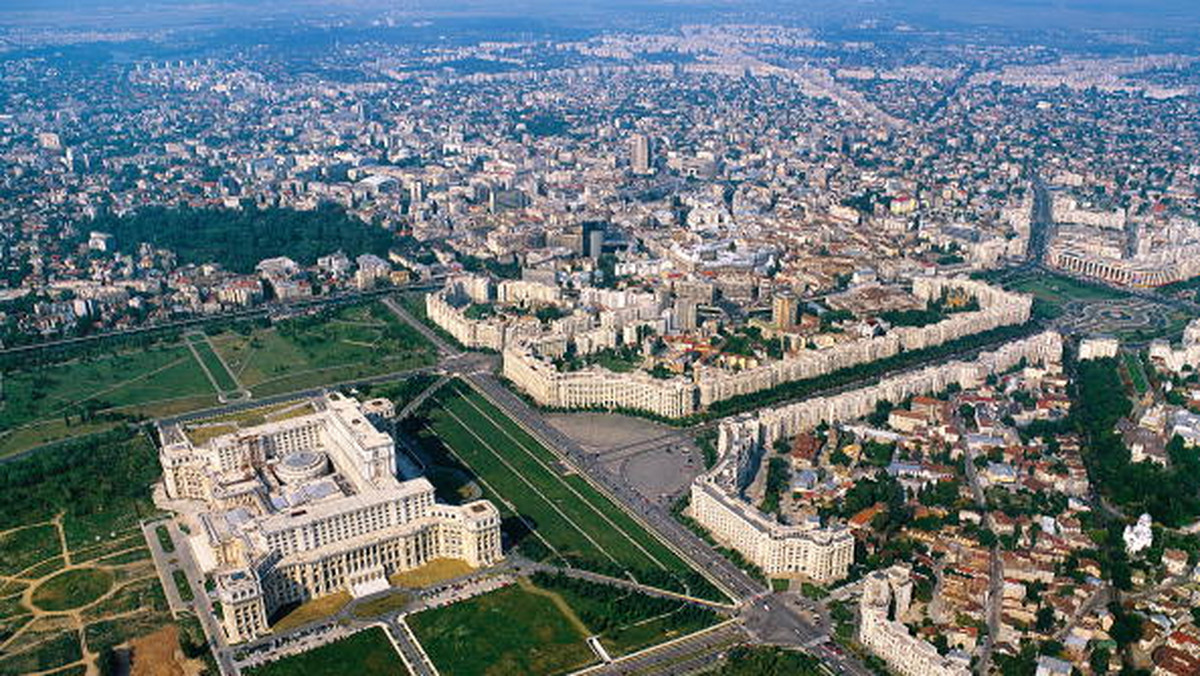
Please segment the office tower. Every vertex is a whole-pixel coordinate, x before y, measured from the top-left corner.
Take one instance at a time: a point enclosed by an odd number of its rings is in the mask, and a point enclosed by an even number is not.
[[[775,326],[782,331],[794,327],[797,315],[797,299],[795,293],[789,290],[784,290],[776,293],[773,298],[772,319]]]
[[[645,135],[637,134],[631,138],[631,166],[633,173],[641,175],[653,174],[652,160],[650,141]]]

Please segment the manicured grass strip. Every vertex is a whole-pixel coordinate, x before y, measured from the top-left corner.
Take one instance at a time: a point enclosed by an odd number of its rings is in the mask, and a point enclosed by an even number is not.
[[[591,541],[583,530],[561,517],[557,510],[568,501],[560,490],[557,497],[551,497],[544,491],[540,493],[533,491],[529,485],[549,484],[543,474],[535,474],[535,482],[521,470],[505,464],[500,454],[480,442],[473,432],[446,410],[436,410],[434,414],[433,430],[465,463],[504,499],[513,504],[520,515],[531,522],[536,531],[563,555],[576,559],[609,562],[610,558]]]
[[[457,381],[440,390],[431,409],[434,431],[472,470],[510,502],[520,514],[532,522],[537,533],[574,565],[619,577],[628,572],[644,584],[719,600],[726,600],[719,591],[630,516],[580,476],[563,473],[564,468],[557,457],[479,394]]]
[[[418,588],[432,586],[451,579],[469,574],[475,569],[462,560],[445,558],[436,558],[417,568],[393,574],[389,578],[389,582],[394,586],[412,588]]]
[[[348,673],[357,676],[405,676],[409,673],[382,628],[373,627],[303,653],[243,671],[248,676],[341,676]]]
[[[238,390],[238,385],[204,336],[199,334],[189,334],[187,338],[203,365],[214,380],[217,388],[222,392],[230,392]]]
[[[594,657],[581,633],[563,614],[550,598],[511,586],[451,605],[409,616],[407,622],[440,673],[458,676],[529,674],[545,675],[565,673],[593,663]]]
[[[185,602],[190,602],[194,600],[194,593],[190,584],[185,574],[180,570],[177,569],[172,572],[173,581],[176,587],[180,597]]]
[[[342,610],[351,600],[350,593],[341,591],[310,600],[302,604],[288,606],[278,611],[271,629],[276,632],[285,632],[311,622],[328,618]]]
[[[1134,352],[1123,352],[1123,360],[1131,382],[1136,393],[1140,395],[1144,394],[1149,388],[1149,384],[1138,354]]]
[[[388,615],[403,610],[411,600],[410,596],[403,592],[391,592],[385,595],[368,600],[354,607],[352,612],[355,617],[362,619],[371,619]]]
[[[166,553],[173,553],[175,549],[174,543],[166,526],[160,524],[155,527],[155,533],[161,548]]]
[[[630,560],[649,560],[655,567],[678,572],[690,571],[691,567],[657,539],[627,513],[580,476],[554,474],[573,491],[581,502],[603,518],[607,535],[618,541],[625,540],[636,546],[638,555]],[[514,446],[537,460],[542,467],[558,468],[559,464],[558,457],[530,435],[514,421],[476,392],[457,382],[459,396],[471,404],[477,415],[486,418],[488,422],[497,427]]]
[[[1008,288],[1030,294],[1051,303],[1062,303],[1074,300],[1094,301],[1128,297],[1128,293],[1098,284],[1079,281],[1069,277],[1039,272],[1032,276],[1028,276],[1007,284]]]
[[[637,569],[664,567],[644,552],[632,538],[617,530],[602,508],[614,509],[610,502],[598,508],[596,498],[601,497],[589,488],[581,492],[566,481],[552,464],[544,461],[523,447],[521,443],[494,422],[501,414],[493,408],[489,411],[481,408],[468,393],[446,402],[449,411],[461,421],[470,421],[473,431],[493,449],[504,456],[504,460],[534,485],[537,490],[554,500],[560,517],[568,519],[586,533],[590,540],[616,562]]]

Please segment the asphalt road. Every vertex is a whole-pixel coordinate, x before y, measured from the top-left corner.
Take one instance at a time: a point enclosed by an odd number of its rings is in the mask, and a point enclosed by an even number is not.
[[[160,575],[163,586],[173,610],[177,607],[192,608],[202,627],[222,675],[230,676],[238,674],[229,647],[224,638],[223,632],[215,616],[204,585],[204,575],[194,559],[186,537],[178,528],[176,521],[172,520],[158,521],[143,525],[143,532]],[[185,574],[194,596],[192,602],[185,601],[177,594],[173,574],[174,570],[180,570]],[[160,524],[165,526],[174,544],[174,552],[168,553],[162,550],[154,528]]]
[[[989,588],[986,609],[986,616],[989,632],[980,650],[979,668],[981,673],[987,673],[990,667],[995,638],[999,635],[1004,578],[1003,571],[1003,562],[1000,555],[999,545],[994,545],[990,553],[989,566]],[[994,530],[991,514],[988,510],[986,497],[979,480],[973,457],[969,457],[964,464],[972,493],[977,506],[983,515],[985,526]],[[957,420],[959,428],[963,427],[962,422]]]

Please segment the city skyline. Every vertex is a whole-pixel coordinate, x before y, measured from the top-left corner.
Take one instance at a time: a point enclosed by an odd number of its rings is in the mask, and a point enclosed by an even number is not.
[[[1200,8],[1183,0],[747,1],[218,1],[13,0],[0,8],[0,673],[332,674],[622,674],[1179,675],[1200,673],[1200,129]]]

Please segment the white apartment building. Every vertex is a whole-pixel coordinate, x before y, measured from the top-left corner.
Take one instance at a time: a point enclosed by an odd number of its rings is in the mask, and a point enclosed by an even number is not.
[[[920,327],[896,327],[884,335],[837,343],[827,348],[807,350],[737,372],[715,367],[698,367],[695,376],[699,391],[699,404],[702,408],[731,397],[769,389],[784,383],[816,377],[856,365],[887,358],[902,352],[927,348],[1003,326],[1024,323],[1029,320],[1032,306],[1032,297],[1011,293],[969,278],[918,277],[913,279],[913,295],[926,303],[939,298],[943,292],[955,291],[965,293],[978,301],[981,310],[952,314],[940,322]]]
[[[508,327],[507,323],[493,320],[473,320],[466,317],[463,311],[450,303],[442,293],[431,293],[426,296],[426,312],[430,320],[449,333],[460,343],[468,348],[501,351],[505,344]]]
[[[913,587],[908,568],[899,564],[886,570],[874,572],[867,577],[860,600],[860,617],[859,640],[862,645],[887,663],[890,670],[901,676],[970,676],[969,657],[957,652],[943,657],[932,644],[910,635],[908,628],[901,620],[911,605]]]
[[[1194,368],[1200,365],[1200,319],[1192,320],[1185,328],[1181,346],[1174,349],[1166,340],[1156,340],[1151,343],[1149,351],[1149,356],[1151,360],[1176,373],[1182,372],[1186,366]]]
[[[710,474],[697,479],[691,486],[690,514],[720,542],[736,550],[771,577],[803,577],[821,584],[833,583],[846,577],[854,558],[854,538],[847,528],[827,528],[808,524],[797,526],[780,524],[765,515],[747,502],[726,491],[718,478]]]
[[[268,618],[280,607],[342,591],[369,593],[387,586],[387,576],[418,567],[435,558],[456,558],[476,567],[489,566],[501,559],[500,514],[489,501],[479,500],[458,506],[435,503],[433,486],[425,479],[397,480],[394,441],[368,420],[365,408],[355,400],[333,394],[311,399],[307,410],[285,419],[212,436],[198,435],[199,444],[178,424],[159,427],[164,486],[169,499],[201,501],[200,528],[188,541],[201,567],[215,578],[223,612],[222,623],[230,643],[246,641],[269,631]]]
[[[692,482],[690,512],[697,522],[721,542],[735,549],[771,576],[806,576],[824,584],[844,578],[853,560],[853,538],[846,529],[815,524],[785,525],[771,519],[741,498],[741,492],[751,480],[764,448],[770,448],[777,439],[788,438],[818,426],[821,422],[838,423],[857,419],[873,411],[880,400],[900,401],[908,396],[939,391],[954,383],[967,388],[981,384],[989,373],[997,373],[1019,364],[1023,358],[1032,363],[1059,363],[1062,356],[1062,338],[1057,332],[1048,332],[1009,343],[994,351],[982,354],[973,362],[951,362],[885,379],[877,385],[725,419],[719,428],[718,447],[719,459],[714,468]]]
[[[874,385],[829,396],[820,396],[774,408],[760,409],[754,416],[744,416],[724,421],[722,427],[738,428],[740,432],[721,437],[732,439],[752,438],[767,448],[777,439],[791,437],[814,428],[824,421],[830,424],[855,420],[871,413],[879,401],[901,402],[909,396],[943,391],[952,383],[964,388],[979,386],[989,374],[1001,372],[1018,364],[1024,359],[1031,364],[1057,364],[1061,362],[1063,346],[1061,335],[1052,330],[1037,335],[1007,343],[994,351],[983,353],[972,362],[954,361],[936,365],[886,378]]]
[[[846,578],[854,557],[854,538],[847,528],[840,527],[822,527],[818,521],[788,526],[766,515],[742,498],[742,491],[752,480],[759,466],[762,449],[755,436],[746,435],[747,428],[723,424],[719,430],[719,459],[711,470],[695,479],[691,486],[689,514],[716,539],[740,553],[770,576],[807,578],[824,585]]]
[[[1119,340],[1114,337],[1108,336],[1094,336],[1081,339],[1079,347],[1078,358],[1082,361],[1105,358],[1115,357],[1118,352],[1120,344]]]
[[[1033,301],[1029,296],[1011,293],[968,278],[920,277],[913,279],[913,295],[927,303],[951,291],[976,299],[980,310],[955,313],[936,323],[920,327],[898,327],[881,336],[836,342],[824,349],[812,349],[739,371],[716,366],[696,366],[691,378],[679,377],[659,379],[642,372],[617,373],[595,366],[561,374],[548,359],[564,356],[571,347],[581,356],[618,345],[635,343],[643,327],[658,331],[665,330],[666,299],[656,294],[639,291],[586,288],[581,291],[578,304],[568,316],[553,320],[547,328],[532,318],[495,317],[473,321],[451,300],[458,297],[460,306],[470,294],[484,296],[485,284],[463,276],[448,282],[444,290],[427,295],[427,316],[466,346],[503,351],[504,375],[542,406],[570,409],[621,409],[646,411],[664,417],[685,417],[727,398],[766,390],[788,382],[818,377],[838,370],[937,345],[1002,326],[1027,322]],[[554,288],[528,282],[503,282],[500,296],[522,302],[558,303],[562,298],[544,290]],[[936,375],[947,383],[960,378],[939,370]]]
[[[695,412],[695,387],[688,379],[680,377],[660,379],[643,372],[617,373],[595,366],[571,372],[561,372],[550,362],[537,356],[530,349],[514,347],[505,350],[503,357],[503,374],[542,406],[554,408],[581,409],[626,409],[646,411],[660,416],[674,418],[685,417]]]

